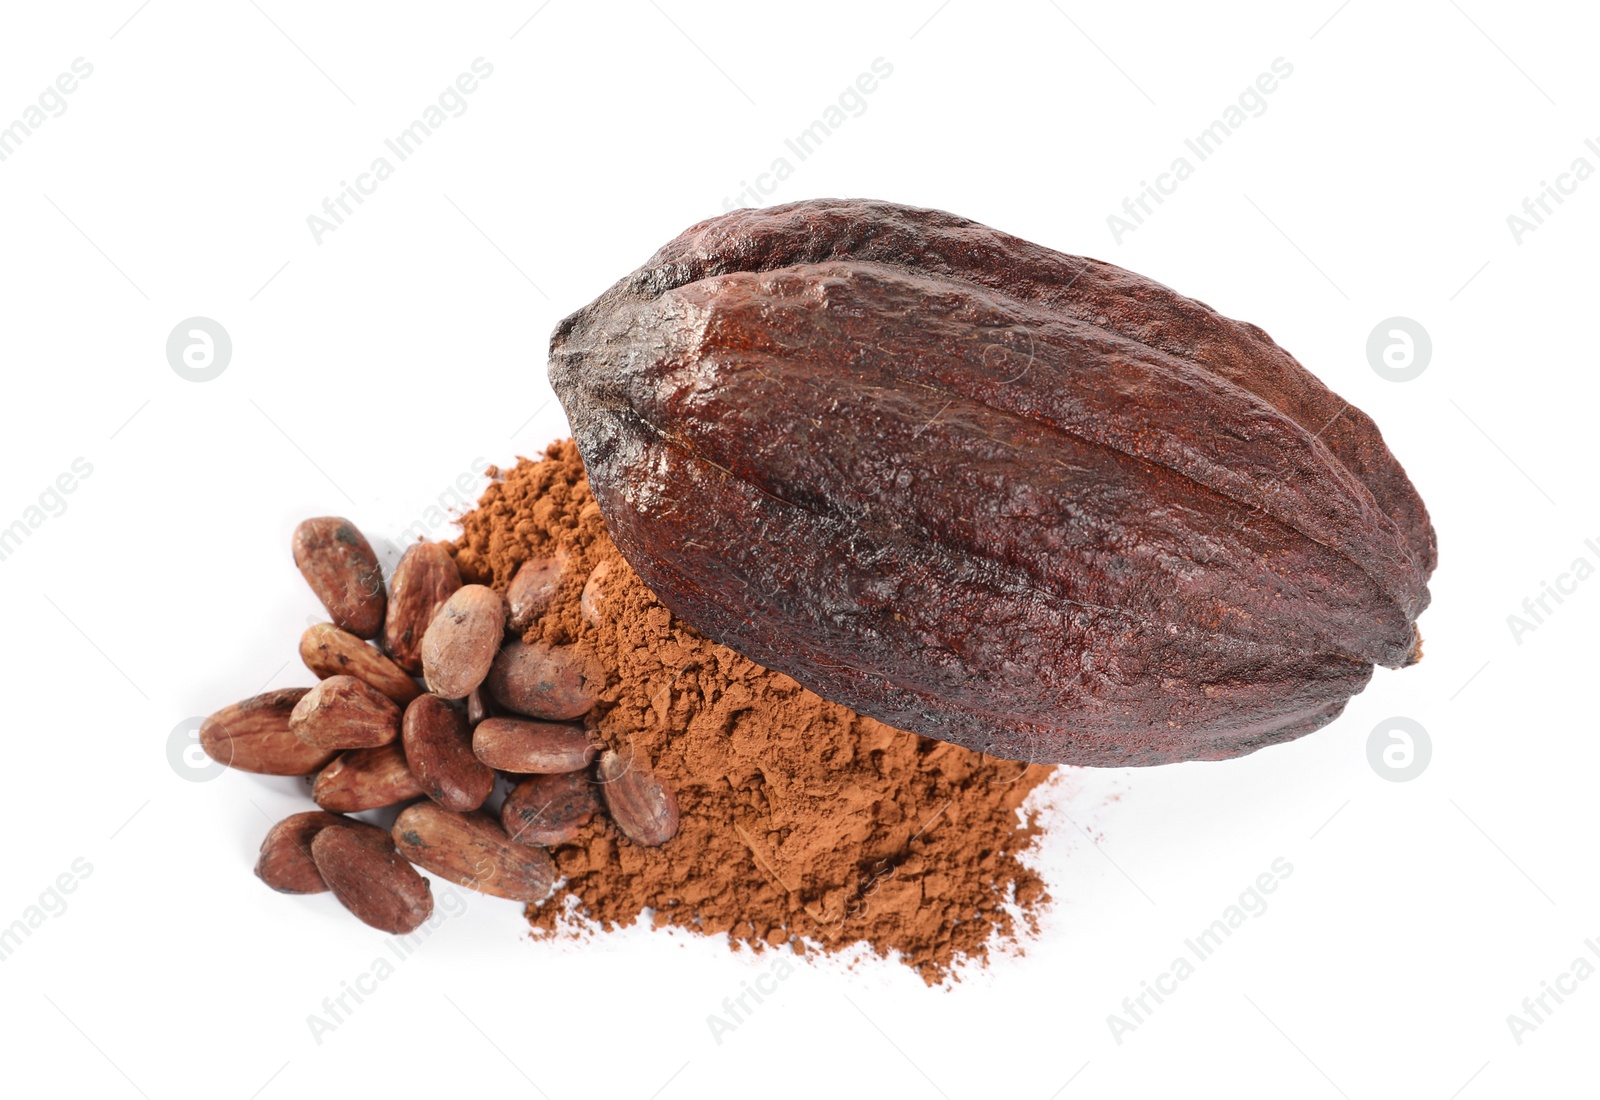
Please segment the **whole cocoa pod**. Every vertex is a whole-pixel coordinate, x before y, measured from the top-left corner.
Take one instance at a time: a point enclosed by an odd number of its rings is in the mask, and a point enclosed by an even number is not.
[[[550,368],[608,527],[625,558],[670,610],[709,636],[855,710],[898,727],[1014,759],[1113,766],[1231,757],[1310,732],[1334,719],[1380,664],[1397,668],[1413,661],[1437,550],[1425,506],[1369,418],[1332,393],[1262,331],[1102,261],[1061,254],[946,213],[867,201],[823,200],[732,213],[696,225],[554,331]]]

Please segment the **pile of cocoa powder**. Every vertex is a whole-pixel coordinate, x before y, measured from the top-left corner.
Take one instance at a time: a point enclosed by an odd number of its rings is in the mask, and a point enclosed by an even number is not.
[[[463,579],[505,592],[522,561],[565,551],[576,559],[549,609],[524,635],[526,642],[583,643],[597,654],[609,677],[606,689],[585,723],[623,756],[637,752],[676,793],[682,819],[677,837],[656,849],[629,844],[603,816],[551,854],[564,881],[548,901],[527,907],[529,920],[544,935],[583,935],[597,927],[629,926],[642,917],[712,935],[727,932],[732,945],[844,951],[862,943],[881,956],[895,953],[931,984],[946,979],[961,961],[986,961],[992,949],[1034,931],[1049,897],[1040,878],[1020,860],[1038,834],[1037,812],[1019,813],[1028,794],[1049,778],[1053,769],[1001,760],[894,729],[835,705],[708,639],[670,614],[627,565],[606,532],[574,443],[551,444],[543,459],[489,472],[493,480],[451,547]]]

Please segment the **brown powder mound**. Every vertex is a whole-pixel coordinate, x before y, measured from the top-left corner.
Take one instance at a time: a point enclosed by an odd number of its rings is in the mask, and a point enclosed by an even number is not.
[[[1049,900],[1040,879],[1017,859],[1036,836],[1036,822],[1019,823],[1018,807],[1053,769],[1000,760],[891,728],[822,699],[783,674],[766,670],[675,619],[627,565],[606,532],[572,441],[552,444],[543,460],[497,472],[453,547],[463,577],[504,591],[523,560],[567,549],[577,562],[549,612],[527,632],[525,639],[592,646],[612,678],[587,723],[621,754],[640,753],[676,792],[682,814],[679,835],[658,849],[633,846],[607,822],[592,826],[575,842],[552,850],[566,887],[527,915],[535,928],[553,933],[579,930],[564,914],[563,892],[577,896],[579,913],[606,927],[628,925],[649,911],[656,926],[678,925],[708,934],[728,933],[732,944],[844,950],[861,941],[882,956],[895,952],[932,984],[946,978],[961,959],[987,961],[993,935],[1007,941],[1036,929],[1039,909]],[[598,628],[582,619],[578,602],[586,579],[597,566],[606,569]]]

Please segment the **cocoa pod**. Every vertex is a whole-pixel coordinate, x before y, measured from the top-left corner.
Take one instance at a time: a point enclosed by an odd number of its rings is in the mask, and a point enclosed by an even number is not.
[[[400,853],[412,862],[441,877],[486,894],[523,902],[540,902],[550,894],[556,878],[555,865],[545,851],[511,841],[494,817],[478,812],[470,814],[453,813],[426,801],[403,809],[392,826],[392,838]]]
[[[351,828],[369,844],[375,844],[380,848],[392,846],[388,834],[375,826],[327,812],[311,811],[294,814],[275,824],[263,839],[254,873],[272,889],[285,893],[306,894],[326,892],[329,888],[316,867],[311,854],[311,842],[317,833],[330,826]]]
[[[446,809],[461,812],[478,809],[494,790],[495,774],[491,768],[477,759],[472,750],[471,731],[463,717],[436,695],[423,695],[409,705],[405,712],[402,725],[402,739],[405,757],[423,792]]]
[[[353,676],[337,675],[324,680],[305,694],[294,707],[289,720],[290,731],[308,746],[324,750],[340,750],[371,747],[393,742],[399,733],[402,710],[395,702],[365,682]]]
[[[484,683],[493,699],[511,711],[534,718],[557,721],[580,717],[592,709],[605,685],[606,672],[592,652],[580,645],[553,645],[541,642],[530,644],[515,640],[506,643],[495,658]]]
[[[597,775],[606,808],[622,833],[637,845],[658,847],[676,835],[679,824],[679,810],[675,793],[649,771],[646,762],[633,753],[626,757],[621,756],[613,749],[601,754],[597,768]]]
[[[1331,392],[1263,332],[1114,265],[1059,253],[942,212],[857,200],[821,200],[731,213],[695,226],[554,331],[550,367],[607,526],[625,558],[672,612],[708,636],[854,710],[903,729],[1014,759],[1109,766],[1227,758],[1302,735],[1333,720],[1379,665],[1412,662],[1437,547],[1424,505],[1370,419]]]
[[[597,788],[588,770],[553,774],[532,775],[513,788],[502,804],[501,819],[503,827],[512,840],[527,845],[550,846],[571,842],[602,808]]]
[[[586,768],[598,751],[582,726],[550,722],[503,718],[489,718],[478,724],[472,734],[473,753],[485,764],[498,770],[519,774],[574,772]]]
[[[293,555],[296,565],[337,626],[361,638],[369,639],[377,636],[383,621],[386,599],[383,577],[376,556],[367,540],[348,520],[337,517],[321,517],[303,521],[295,529],[292,542]]]
[[[519,566],[506,593],[509,612],[508,624],[511,629],[519,633],[527,630],[549,607],[571,567],[571,554],[563,548],[557,551],[555,557],[530,558]]]
[[[415,676],[422,673],[420,649],[425,632],[438,608],[463,586],[456,562],[442,542],[418,542],[404,552],[391,577],[388,612],[383,631],[384,649],[398,666]]]
[[[504,635],[506,608],[504,599],[492,589],[482,585],[465,585],[442,604],[425,631],[420,649],[424,678],[430,690],[444,699],[463,699],[485,679]]]
[[[334,755],[334,751],[307,745],[290,729],[290,718],[296,706],[311,689],[291,688],[266,692],[219,710],[204,721],[198,734],[203,751],[215,761],[239,770],[261,774],[292,776],[310,775],[323,767]]]
[[[407,934],[421,925],[432,914],[433,902],[430,885],[388,841],[380,848],[356,830],[345,825],[331,825],[316,832],[309,845],[316,869],[344,907],[366,924],[394,935]]]
[[[422,786],[410,770],[400,743],[396,743],[344,752],[318,774],[312,790],[313,800],[325,810],[341,813],[351,813],[391,806],[425,794]]]
[[[422,693],[422,689],[405,671],[371,645],[332,624],[315,624],[303,633],[300,644],[300,655],[307,668],[322,679],[342,674],[354,676],[381,692],[402,707]]]

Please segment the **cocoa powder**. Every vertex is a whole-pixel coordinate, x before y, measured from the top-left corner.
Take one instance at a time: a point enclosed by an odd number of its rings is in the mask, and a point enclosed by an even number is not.
[[[659,848],[634,845],[602,814],[550,852],[564,881],[548,901],[527,907],[529,920],[544,935],[572,935],[640,920],[729,936],[730,945],[847,951],[862,943],[879,955],[896,954],[930,983],[942,981],[963,961],[986,961],[992,949],[1034,931],[1048,896],[1041,879],[1019,859],[1038,834],[1036,815],[1019,813],[1028,794],[1051,776],[1052,768],[1010,762],[893,729],[805,691],[790,677],[763,668],[676,620],[624,561],[606,532],[574,443],[553,443],[543,458],[498,471],[451,548],[464,581],[506,592],[519,566],[530,557],[571,556],[547,609],[526,628],[525,642],[585,646],[607,673],[600,701],[583,722],[623,758],[635,757],[676,793],[681,822],[676,836]],[[605,578],[579,606],[587,582],[597,568]]]

